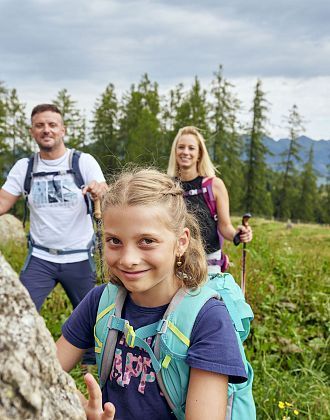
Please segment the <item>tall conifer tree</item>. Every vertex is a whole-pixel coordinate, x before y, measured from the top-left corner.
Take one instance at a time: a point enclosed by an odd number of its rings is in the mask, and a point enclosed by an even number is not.
[[[91,139],[94,141],[85,149],[100,159],[105,172],[114,170],[120,166],[120,156],[123,154],[119,147],[118,138],[118,103],[113,84],[109,84],[100,98],[96,100],[95,108],[93,113]]]
[[[168,159],[170,154],[172,143],[177,133],[176,126],[176,122],[177,112],[181,105],[184,97],[183,87],[184,89],[183,83],[179,83],[175,88],[170,90],[168,95],[163,98],[161,110],[161,127],[163,135],[163,139],[162,141],[163,145],[162,154],[160,162],[160,166],[166,170],[168,163]]]
[[[304,166],[303,170],[300,176],[301,181],[300,186],[300,193],[299,197],[295,211],[295,215],[297,219],[304,221],[315,221],[315,218],[317,206],[317,178],[313,166],[314,156],[313,149],[313,145],[312,145],[309,152],[309,156],[307,161]]]
[[[5,143],[6,135],[6,121],[7,111],[6,107],[8,91],[3,82],[0,82],[0,143],[1,151],[2,151],[7,148]]]
[[[65,141],[68,147],[78,149],[82,148],[85,144],[86,140],[86,122],[84,121],[84,117],[76,105],[76,101],[73,100],[67,90],[68,89],[63,89],[59,91],[56,98],[53,102],[59,109],[62,113],[64,124],[66,128],[66,132]]]
[[[20,158],[31,152],[31,140],[29,135],[28,126],[25,110],[25,104],[20,102],[16,89],[13,89],[9,91],[6,101],[5,133],[7,143],[9,144],[11,156],[10,163],[12,165]]]
[[[237,113],[240,108],[240,102],[233,93],[233,85],[223,77],[223,70],[221,65],[218,70],[214,75],[214,79],[212,83],[211,93],[213,97],[210,119],[212,130],[211,138],[212,142],[211,150],[214,164],[218,167],[221,177],[224,181],[228,189],[230,200],[231,209],[235,211],[241,211],[243,207],[242,199],[243,187],[243,165],[241,160],[241,156],[243,149],[243,144],[242,139],[238,132],[238,128]]]
[[[6,142],[7,133],[6,132],[6,115],[7,117],[6,104],[8,91],[3,82],[0,82],[0,166],[2,169],[0,172],[0,181],[2,186],[6,176],[6,163],[12,160],[8,153],[9,151],[9,147],[8,142]]]
[[[188,92],[183,93],[181,89],[184,86],[180,85],[177,87],[180,89],[175,91],[175,103],[176,107],[173,110],[174,121],[173,122],[173,129],[167,144],[169,144],[167,157],[166,161],[168,162],[169,150],[175,136],[180,128],[187,126],[194,126],[199,129],[206,141],[207,148],[209,149],[209,141],[210,131],[208,121],[209,104],[207,100],[207,91],[201,87],[199,79],[196,76],[194,82]]]
[[[196,76],[194,82],[190,89],[183,98],[176,111],[174,126],[174,131],[177,132],[182,127],[191,125],[196,127],[200,129],[206,139],[208,139],[210,130],[208,124],[208,117],[209,105],[207,101],[207,91],[202,88],[199,80]]]
[[[127,162],[133,161],[137,163],[141,163],[158,164],[159,159],[162,147],[161,140],[162,139],[159,119],[160,107],[160,103],[157,83],[151,83],[147,74],[144,74],[137,88],[133,85],[128,93],[124,95],[119,124],[119,132],[118,136],[120,144],[124,154],[124,160]]]
[[[266,114],[268,110],[267,103],[262,87],[261,80],[258,80],[255,89],[252,111],[253,118],[247,144],[246,180],[245,205],[245,210],[260,215],[272,215],[273,209],[270,191],[268,190],[266,181],[267,169],[265,159],[267,151],[263,141],[266,131],[266,126],[267,118]]]
[[[328,164],[327,167],[327,173],[326,184],[320,186],[318,191],[319,199],[317,213],[317,221],[321,223],[323,223],[330,224],[330,210],[329,212],[330,206],[330,164]]]
[[[302,119],[298,111],[297,105],[293,105],[292,109],[290,110],[288,119],[287,119],[289,131],[289,141],[290,139],[288,150],[283,153],[282,155],[284,159],[282,165],[284,169],[282,176],[281,185],[278,198],[277,197],[276,216],[279,218],[285,219],[294,217],[294,204],[296,200],[298,192],[296,188],[297,182],[297,171],[295,167],[295,163],[300,161],[299,150],[300,152],[299,137],[304,130],[302,123]]]

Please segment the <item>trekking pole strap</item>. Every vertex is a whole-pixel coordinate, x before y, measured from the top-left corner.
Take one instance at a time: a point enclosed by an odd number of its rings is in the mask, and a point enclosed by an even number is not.
[[[237,246],[241,243],[240,236],[241,232],[237,232],[234,237],[233,240],[234,245]]]

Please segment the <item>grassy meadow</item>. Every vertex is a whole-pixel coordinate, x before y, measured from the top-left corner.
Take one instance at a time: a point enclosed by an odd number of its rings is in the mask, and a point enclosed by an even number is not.
[[[318,419],[330,419],[329,366],[329,311],[330,245],[330,227],[299,224],[287,229],[286,224],[258,219],[251,219],[251,224],[254,230],[254,241],[247,246],[247,289],[246,296],[255,313],[250,336],[246,343],[246,351],[254,369],[254,395],[256,403],[258,419],[291,419],[295,418]],[[41,313],[55,340],[59,337],[62,324],[70,313],[71,307],[61,287],[57,286],[43,306]],[[6,247],[0,244],[0,250],[18,273],[27,250],[9,243]],[[225,248],[232,261],[230,271],[239,282],[240,279],[242,246],[236,247],[228,243]],[[80,389],[84,391],[81,369],[78,367],[71,373]],[[233,218],[235,226],[240,220]]]

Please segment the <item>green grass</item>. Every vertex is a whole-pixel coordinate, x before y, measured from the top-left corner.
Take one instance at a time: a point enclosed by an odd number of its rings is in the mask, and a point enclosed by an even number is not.
[[[258,219],[251,219],[254,232],[253,243],[247,245],[247,291],[246,296],[254,311],[255,317],[246,346],[246,350],[255,372],[254,391],[258,419],[282,419],[284,415],[296,418],[291,407],[280,409],[278,405],[279,401],[291,403],[300,412],[297,418],[316,419],[330,419],[329,378],[329,316],[330,228],[316,225],[294,225],[292,229],[287,229],[286,224]],[[41,313],[55,339],[59,337],[62,324],[71,311],[71,306],[61,287],[57,286],[44,305]],[[14,243],[6,246],[0,246],[5,256],[15,269],[19,271],[26,250],[15,248]],[[237,248],[227,242],[226,249],[233,263],[230,271],[239,282],[241,272],[241,245]],[[85,390],[79,366],[71,373],[80,389]],[[234,219],[234,225],[240,221]]]
[[[259,419],[273,419],[282,418],[284,411],[277,406],[279,401],[292,403],[300,412],[299,416],[310,419],[330,419],[329,396],[329,361],[327,349],[329,342],[329,294],[330,228],[313,225],[296,225],[291,229],[287,229],[285,224],[254,219],[254,241],[247,246],[247,299],[253,308],[255,315],[250,336],[246,345],[247,353],[255,371],[254,392]],[[236,278],[240,278],[240,250],[230,247],[229,251],[235,262],[232,272]]]

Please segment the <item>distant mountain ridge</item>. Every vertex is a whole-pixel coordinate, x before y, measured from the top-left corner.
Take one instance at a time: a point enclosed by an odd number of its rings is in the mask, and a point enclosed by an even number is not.
[[[316,171],[318,178],[318,183],[325,183],[327,175],[330,173],[326,166],[330,164],[330,140],[319,140],[317,141],[305,136],[299,136],[298,142],[301,147],[299,155],[302,160],[296,164],[300,170],[308,159],[309,152],[312,145],[313,145],[314,155],[314,168]],[[290,140],[287,138],[276,140],[269,137],[265,137],[263,142],[273,155],[267,154],[266,161],[269,166],[276,171],[280,171],[284,169],[280,164],[283,159],[281,153],[288,150]]]

